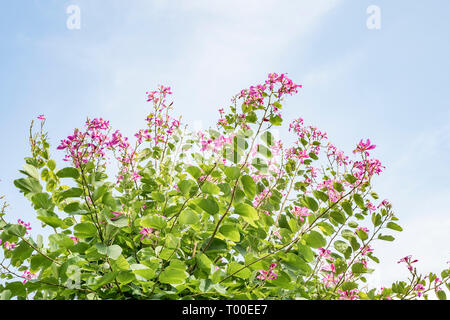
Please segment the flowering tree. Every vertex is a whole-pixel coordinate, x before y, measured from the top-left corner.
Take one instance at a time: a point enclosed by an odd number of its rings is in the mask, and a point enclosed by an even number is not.
[[[394,241],[388,230],[402,231],[388,201],[380,201],[372,188],[372,179],[383,171],[382,163],[369,155],[375,147],[369,139],[358,143],[351,158],[329,142],[326,133],[297,119],[289,125],[289,131],[296,137],[296,143],[289,147],[274,139],[271,128],[283,125],[282,106],[285,97],[295,94],[301,87],[284,75],[270,74],[265,82],[242,91],[234,97],[228,112],[221,108],[217,128],[193,133],[177,119],[171,116],[170,88],[162,86],[146,95],[153,109],[146,119],[146,127],[137,132],[133,143],[111,127],[108,121],[101,119],[87,119],[84,129],[77,129],[56,148],[65,154],[66,167],[59,169],[50,156],[44,116],[39,116],[40,129],[30,131],[31,152],[21,172],[25,176],[13,182],[32,204],[36,216],[23,218],[28,221],[36,217],[51,234],[45,242],[41,234],[34,238],[29,235],[30,223],[19,219],[16,223],[6,221],[6,203],[0,213],[0,241],[3,251],[0,297],[6,299],[323,299],[409,299],[428,296],[428,292],[435,291],[440,299],[445,299],[445,287],[449,287],[450,270],[446,269],[439,275],[420,276],[412,265],[417,261],[409,257],[402,258],[411,274],[409,282],[397,281],[389,288],[367,288],[365,275],[373,271],[372,265],[379,262],[372,248],[373,241]]]

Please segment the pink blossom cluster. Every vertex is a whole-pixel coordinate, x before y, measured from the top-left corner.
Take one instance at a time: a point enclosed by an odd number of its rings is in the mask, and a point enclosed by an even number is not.
[[[358,152],[363,153],[367,156],[369,156],[369,154],[368,150],[372,150],[377,146],[375,145],[371,145],[370,139],[367,139],[366,142],[363,142],[362,138],[353,152],[353,153],[357,153]]]
[[[258,270],[259,274],[256,278],[262,280],[272,279],[276,279],[277,278],[277,274],[273,271],[277,265],[276,263],[272,263],[267,271],[265,270]]]
[[[304,221],[304,218],[302,217],[308,216],[311,214],[307,208],[306,207],[302,207],[294,206],[290,211],[292,214],[298,217],[299,217],[302,222]]]
[[[254,200],[253,201],[253,205],[255,208],[260,206],[263,201],[268,198],[272,196],[272,192],[268,189],[270,188],[265,188],[262,192],[256,195]]]
[[[412,263],[415,263],[419,261],[417,259],[413,260],[412,257],[412,255],[408,255],[398,261],[398,263],[406,263],[407,265],[408,270],[413,271],[413,268]]]
[[[200,139],[201,147],[201,151],[211,151],[215,153],[219,152],[225,145],[229,145],[233,143],[233,139],[235,135],[233,134],[228,137],[223,136],[225,135],[219,135],[221,136],[215,138],[207,137],[205,133],[201,132],[198,133]]]
[[[335,189],[334,185],[334,181],[330,179],[326,179],[317,185],[317,190],[326,190],[328,194],[329,200],[332,202],[336,202],[341,198],[341,194]],[[339,182],[341,181],[337,181],[335,182]]]
[[[73,240],[74,244],[76,244],[81,240],[79,238],[74,236],[71,236],[69,237]]]
[[[371,252],[375,250],[371,248],[370,245],[365,245],[361,250],[361,255],[365,256],[366,255],[370,252]]]
[[[7,241],[5,241],[4,244],[4,248],[8,250],[12,250],[17,246],[16,243],[11,243]],[[2,244],[2,240],[0,238],[0,245]]]
[[[24,277],[23,284],[24,284],[29,280],[37,278],[37,274],[33,273],[29,272],[31,271],[25,270],[21,276],[23,279]]]
[[[153,228],[145,227],[140,231],[140,234],[142,234],[142,237],[140,239],[141,241],[145,238],[151,237],[149,236],[153,233],[154,229]]]
[[[365,227],[358,226],[355,230],[355,234],[359,231],[361,230],[362,231],[368,234],[369,233],[369,229]]]
[[[339,290],[335,291],[340,294],[339,299],[344,300],[355,300],[359,299],[358,292],[358,290],[356,289],[351,289],[353,290],[349,290],[341,291],[343,290]]]
[[[95,118],[91,120],[87,118],[86,125],[86,130],[83,132],[78,129],[75,129],[73,134],[62,140],[60,145],[56,148],[59,150],[66,150],[65,161],[72,161],[76,168],[93,160],[100,160],[106,158],[106,150],[126,150],[129,146],[128,138],[122,136],[119,131],[114,132],[110,138],[109,134],[111,127],[108,121],[104,120],[101,118]],[[130,161],[129,159],[124,161]]]
[[[26,234],[28,234],[28,231],[32,229],[31,227],[31,223],[25,223],[23,220],[19,219],[17,221],[18,224],[23,226],[25,227],[27,231],[26,230]]]
[[[330,158],[334,158],[334,159],[338,165],[338,166],[347,165],[349,164],[349,157],[345,155],[343,151],[336,148],[333,144],[329,143],[328,145],[327,156]]]
[[[319,252],[319,258],[322,258],[327,259],[333,261],[333,258],[330,256],[331,252],[331,251],[324,248],[318,248]]]

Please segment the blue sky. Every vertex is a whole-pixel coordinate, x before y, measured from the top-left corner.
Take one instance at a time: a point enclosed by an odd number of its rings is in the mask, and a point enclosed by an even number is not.
[[[301,116],[305,121],[327,131],[330,140],[349,153],[361,138],[369,138],[378,146],[374,154],[387,166],[386,173],[375,180],[376,191],[383,197],[391,199],[404,230],[393,244],[380,244],[375,247],[382,262],[373,278],[374,284],[388,284],[400,275],[407,275],[403,266],[397,265],[398,259],[409,254],[416,256],[423,271],[440,271],[450,259],[450,220],[448,204],[450,197],[450,112],[448,94],[450,67],[450,43],[448,39],[450,3],[446,0],[420,1],[347,0],[283,1],[211,1],[113,1],[92,0],[68,1],[3,1],[0,5],[0,136],[0,169],[0,195],[6,195],[12,217],[33,221],[39,231],[30,206],[13,185],[28,151],[27,134],[30,121],[40,114],[45,114],[53,148],[76,127],[81,127],[86,117],[102,116],[110,120],[113,126],[129,134],[142,125],[148,106],[145,102],[145,92],[161,83],[173,87],[176,112],[183,115],[184,121],[193,125],[207,127],[215,122],[218,108],[228,106],[230,97],[243,88],[261,81],[271,72],[287,72],[293,80],[303,85],[302,93],[287,100],[284,117],[291,119]],[[366,25],[368,5],[377,5],[381,11],[381,30],[369,30]],[[73,4],[80,7],[81,29],[68,30],[66,8]],[[64,157],[55,151],[55,159]]]

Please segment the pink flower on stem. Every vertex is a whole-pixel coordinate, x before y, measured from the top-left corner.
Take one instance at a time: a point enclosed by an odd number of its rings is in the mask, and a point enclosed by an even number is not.
[[[112,211],[112,212],[114,216],[115,217],[111,218],[112,221],[116,220],[122,215],[124,214],[122,212],[118,212]]]
[[[337,291],[340,295],[339,299],[344,300],[356,300],[359,298],[357,294],[358,292],[358,290],[357,289],[354,289],[350,290],[345,290],[347,291],[337,290]]]
[[[362,231],[368,234],[369,233],[369,229],[368,228],[359,226],[359,228],[358,226],[355,230],[355,234],[357,234],[357,232],[361,230]]]
[[[25,270],[23,274],[22,273],[21,277],[24,278],[23,283],[24,284],[29,280],[34,279],[32,278],[37,278],[37,274],[29,272],[28,270]]]
[[[407,256],[399,260],[398,263],[400,263],[405,262],[407,265],[407,267],[409,271],[413,271],[412,263],[418,262],[418,260],[417,259],[412,261],[412,255],[408,255],[410,256]]]
[[[74,236],[70,236],[70,237],[74,242],[74,244],[76,244],[81,240],[79,238]]]
[[[335,267],[333,263],[330,264],[325,266],[320,269],[323,271],[328,271],[326,272],[336,273],[336,271]]]
[[[12,250],[17,246],[16,243],[11,243],[7,241],[5,241],[4,246],[5,249]]]
[[[419,283],[415,286],[414,291],[417,293],[418,297],[421,297],[423,293],[421,292],[425,290],[425,287],[420,283]]]
[[[261,280],[265,280],[269,279],[269,280],[278,278],[277,277],[277,274],[272,270],[278,265],[274,263],[270,265],[268,270],[258,270],[259,274],[256,278]]]
[[[28,234],[28,230],[31,230],[32,229],[30,225],[30,223],[25,223],[23,220],[19,219],[17,221],[18,224],[23,226],[25,227],[27,231],[26,230],[26,234]]]
[[[372,251],[373,251],[375,250],[371,248],[370,245],[368,245],[364,246],[361,250],[361,255],[363,255],[363,256],[367,254]]]
[[[311,214],[308,210],[307,208],[303,207],[294,206],[294,208],[290,210],[291,213],[296,216],[299,217],[302,222],[304,221],[303,217],[305,216],[309,216]]]
[[[367,139],[365,143],[364,143],[362,139],[361,139],[355,150],[354,149],[353,153],[360,152],[364,152],[366,156],[369,156],[369,154],[368,150],[372,150],[377,146],[375,145],[371,145],[370,139]]]
[[[331,251],[329,250],[327,250],[323,248],[319,248],[318,251],[319,249],[319,257],[322,257],[326,259],[333,260],[333,259],[330,255]]]
[[[140,232],[142,235],[143,236],[139,239],[142,241],[145,237],[149,237],[152,233],[155,230],[152,228],[144,227]]]
[[[46,119],[44,115],[40,115],[36,118],[40,120],[45,120]]]

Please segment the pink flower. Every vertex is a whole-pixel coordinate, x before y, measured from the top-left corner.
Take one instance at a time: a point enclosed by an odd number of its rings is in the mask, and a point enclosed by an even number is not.
[[[74,236],[70,236],[70,237],[74,242],[74,244],[76,244],[81,240],[79,238]]]
[[[361,253],[363,256],[367,254],[369,252],[374,251],[375,250],[371,248],[370,245],[368,245],[364,246],[361,250]]]
[[[367,139],[365,143],[364,143],[362,139],[361,139],[355,150],[354,149],[353,153],[360,152],[364,152],[366,156],[369,156],[369,154],[368,150],[372,150],[377,146],[375,145],[371,145],[370,139]]]
[[[122,212],[118,212],[112,211],[112,212],[114,216],[115,217],[111,218],[112,221],[116,220],[122,215],[124,214]]]
[[[11,243],[7,241],[5,241],[4,246],[5,249],[11,250],[15,248],[17,246],[16,243]]]
[[[36,118],[40,120],[45,120],[46,119],[44,115],[40,115]]]
[[[357,294],[358,292],[358,290],[357,289],[354,289],[350,290],[345,290],[347,291],[337,290],[337,291],[340,295],[339,299],[344,300],[356,300],[359,298]]]
[[[323,271],[328,271],[326,272],[336,273],[336,271],[335,267],[333,263],[330,264],[325,266],[320,269]]]
[[[309,216],[311,214],[308,210],[307,208],[303,207],[294,206],[294,208],[290,210],[291,213],[296,216],[299,217],[302,222],[304,221],[303,217],[305,216]]]
[[[417,294],[420,298],[421,297],[423,293],[421,292],[426,289],[425,288],[422,284],[419,283],[415,286],[414,290]]]
[[[280,239],[282,239],[282,237],[279,232],[280,232],[279,228],[278,230],[273,231],[273,234],[279,238]]]
[[[17,221],[19,225],[21,225],[25,227],[27,231],[26,230],[26,234],[28,234],[28,230],[31,230],[32,229],[30,225],[30,223],[25,223],[23,220],[19,219]]]
[[[329,250],[327,250],[323,248],[319,248],[318,251],[319,249],[319,257],[322,257],[326,259],[333,260],[333,259],[330,255],[331,251]]]
[[[22,273],[21,277],[24,278],[23,283],[24,284],[29,280],[34,279],[32,278],[37,278],[37,274],[29,272],[28,270],[25,270],[23,274]]]
[[[268,270],[258,270],[259,274],[256,278],[262,280],[272,279],[276,279],[277,278],[277,274],[272,270],[278,265],[274,263],[270,265]]]
[[[142,241],[145,237],[149,237],[154,230],[153,228],[144,227],[140,232],[142,235],[143,236],[139,239]]]
[[[358,226],[355,230],[355,234],[358,234],[356,233],[360,230],[368,234],[369,233],[369,229],[368,228],[359,226],[359,228]]]

